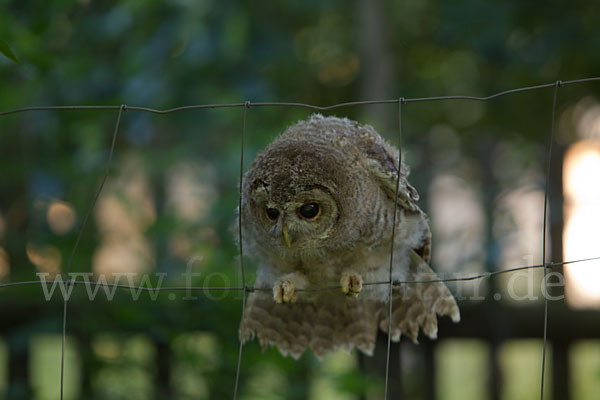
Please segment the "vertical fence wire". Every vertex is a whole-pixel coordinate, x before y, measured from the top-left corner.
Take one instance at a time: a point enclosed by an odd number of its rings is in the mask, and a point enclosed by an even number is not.
[[[233,399],[236,400],[238,393],[244,339],[246,299],[247,289],[245,277],[245,273],[243,247],[242,221],[243,215],[243,209],[242,205],[243,197],[243,182],[244,160],[245,137],[247,117],[246,119],[247,111],[250,107],[250,102],[246,101],[243,108],[241,137],[240,156],[239,183],[239,195],[238,218],[238,231],[239,249],[240,265],[243,289],[242,296],[242,306],[238,355],[234,388]]]
[[[107,180],[110,170],[115,146],[120,124],[122,113],[127,110],[127,106],[123,104],[119,108],[118,114],[113,133],[110,147],[107,159],[105,170],[100,183],[95,193],[91,204],[88,209],[77,234],[76,240],[65,269],[65,278],[67,281],[67,289],[74,287],[74,283],[69,279],[69,275],[73,260],[86,227],[90,216],[95,208],[98,199]],[[66,295],[64,299],[63,306],[62,336],[61,347],[60,385],[60,399],[63,400],[64,396],[64,382],[66,335],[66,325],[67,319],[68,303],[70,296]],[[67,294],[72,292],[67,291]]]
[[[546,260],[547,224],[548,213],[547,213],[550,182],[550,175],[552,159],[552,154],[555,132],[555,118],[558,90],[563,85],[559,79],[555,84],[553,95],[550,136],[548,148],[547,167],[545,181],[545,187],[543,211],[542,253],[543,274],[544,294],[543,292],[544,302],[544,322],[543,333],[542,356],[540,391],[540,399],[544,400],[544,392],[545,374],[547,347],[548,315],[548,289],[547,276],[548,264]]]
[[[388,298],[389,302],[388,317],[388,331],[387,340],[386,363],[385,373],[384,394],[384,400],[388,399],[390,364],[391,341],[393,306],[393,263],[396,225],[400,180],[402,169],[402,105],[404,102],[404,98],[398,98],[398,144],[399,152],[398,159],[398,167],[396,181],[392,227],[389,269],[389,283]]]

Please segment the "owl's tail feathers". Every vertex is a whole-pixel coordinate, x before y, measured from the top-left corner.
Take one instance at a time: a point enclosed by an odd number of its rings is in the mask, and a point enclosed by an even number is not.
[[[244,327],[243,336],[240,328],[240,339],[244,342],[257,338],[263,350],[271,346],[277,347],[282,354],[298,359],[306,349],[310,348],[318,359],[341,348],[349,351],[356,347],[365,354],[372,355],[374,349],[377,330],[377,323],[374,304],[369,302],[364,304],[353,299],[341,298],[342,302],[331,301],[313,302],[298,302],[291,304],[276,304],[269,293],[253,292],[248,298],[244,319]],[[321,308],[318,304],[325,304]]]
[[[419,328],[431,339],[437,339],[437,315],[450,317],[453,322],[460,322],[460,311],[451,292],[419,255],[412,250],[409,250],[411,261],[407,282],[401,285],[399,289],[394,289],[392,297],[392,312],[391,337],[392,341],[398,341],[402,334],[417,342]],[[389,328],[389,303],[387,303],[378,310],[380,328],[387,333]],[[410,283],[410,282],[418,281],[422,283]]]
[[[302,355],[309,343],[310,335],[310,327],[305,324],[305,320],[302,316],[302,304],[283,304],[289,307],[285,310],[274,302],[270,293],[253,292],[249,295],[246,306],[243,324],[243,332],[240,324],[240,340],[244,343],[256,337],[263,351],[270,346],[277,346],[281,353],[297,359]]]

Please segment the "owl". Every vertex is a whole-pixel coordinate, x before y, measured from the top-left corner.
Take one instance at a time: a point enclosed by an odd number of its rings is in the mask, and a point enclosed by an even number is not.
[[[316,114],[291,126],[263,151],[259,154],[244,176],[240,209],[244,248],[248,254],[258,259],[257,278],[247,300],[240,334],[243,343],[256,337],[262,347],[276,346],[282,354],[298,358],[308,347],[318,358],[342,348],[350,351],[356,348],[366,354],[373,355],[378,328],[387,333],[397,342],[402,334],[416,342],[419,330],[431,338],[437,337],[437,315],[446,315],[456,322],[460,320],[459,309],[452,294],[442,282],[408,283],[395,285],[390,299],[389,289],[390,258],[395,206],[396,214],[392,276],[394,281],[431,281],[439,278],[429,266],[431,235],[426,216],[417,204],[418,192],[407,182],[408,170],[406,164],[399,167],[399,151],[389,144],[371,127],[346,119]],[[393,307],[391,329],[388,333],[390,300]],[[400,179],[396,200],[396,183]]]

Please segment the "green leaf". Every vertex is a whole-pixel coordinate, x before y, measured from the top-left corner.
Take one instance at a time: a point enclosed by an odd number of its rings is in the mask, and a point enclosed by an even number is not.
[[[19,64],[21,64],[21,62],[17,55],[15,54],[9,44],[2,40],[0,40],[0,53],[1,53],[8,58],[15,62]]]

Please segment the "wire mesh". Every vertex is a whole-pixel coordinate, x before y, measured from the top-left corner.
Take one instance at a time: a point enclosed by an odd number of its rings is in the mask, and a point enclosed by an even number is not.
[[[547,292],[547,278],[548,270],[560,266],[594,260],[600,260],[600,256],[589,258],[556,262],[546,260],[548,196],[550,184],[550,173],[552,150],[555,133],[556,107],[559,89],[565,86],[600,81],[600,77],[588,78],[556,82],[507,90],[483,97],[464,95],[459,95],[371,100],[347,102],[326,106],[292,102],[254,102],[246,101],[241,103],[188,105],[162,110],[139,106],[105,106],[84,105],[66,106],[36,106],[19,108],[0,112],[0,116],[27,112],[61,110],[119,110],[103,175],[77,233],[76,239],[65,269],[66,279],[62,280],[59,274],[52,282],[70,286],[86,285],[90,284],[121,289],[133,289],[141,291],[243,291],[240,331],[243,338],[244,332],[244,316],[247,293],[255,291],[272,291],[270,287],[254,287],[246,284],[242,230],[243,212],[238,212],[238,230],[240,265],[243,286],[183,286],[175,286],[147,287],[95,281],[83,281],[68,278],[73,259],[85,230],[89,217],[94,210],[109,175],[116,142],[123,113],[129,111],[138,111],[159,114],[166,114],[195,109],[231,108],[242,107],[242,115],[240,146],[239,191],[239,204],[242,205],[242,189],[244,166],[245,136],[247,127],[247,112],[252,107],[295,107],[323,111],[346,107],[383,104],[398,104],[398,135],[400,151],[399,166],[402,162],[402,107],[408,103],[458,100],[481,101],[485,102],[502,96],[529,91],[553,88],[551,123],[546,170],[543,213],[542,252],[542,264],[521,266],[466,276],[431,280],[393,281],[392,274],[394,247],[390,248],[390,268],[388,281],[367,282],[362,285],[388,285],[390,297],[394,287],[420,283],[472,281],[529,269],[544,269],[544,291]],[[544,400],[544,380],[546,365],[546,353],[548,333],[548,296],[544,296],[544,312],[542,358],[540,385],[540,398]],[[64,374],[68,308],[69,297],[65,297],[63,305],[62,340],[60,378],[60,400],[64,397]],[[243,350],[243,344],[240,339],[233,393],[234,400],[238,397]],[[387,343],[384,398],[388,399],[388,391],[391,336],[388,335]],[[0,288],[6,288],[22,286],[45,285],[47,281],[41,279],[37,281],[19,281],[0,284]],[[308,292],[340,289],[341,285],[309,289],[297,289],[298,292]],[[389,301],[389,324],[392,320],[392,301]],[[395,222],[392,226],[392,244],[395,236]],[[396,196],[399,189],[399,173],[396,184]],[[392,218],[396,219],[396,207]]]

